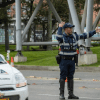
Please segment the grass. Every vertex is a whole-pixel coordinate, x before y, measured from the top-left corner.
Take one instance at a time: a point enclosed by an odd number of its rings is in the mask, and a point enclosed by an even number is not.
[[[58,52],[59,51],[55,49],[58,49],[58,47],[54,47],[52,48],[56,50],[47,51],[26,51],[26,48],[28,47],[24,46],[23,45],[23,49],[22,53],[26,58],[27,56],[27,62],[23,62],[15,63],[13,64],[20,65],[32,65],[36,66],[34,65],[39,66],[58,66],[58,64],[56,62],[55,56],[56,56]],[[91,66],[95,67],[93,66],[97,67],[100,66],[100,47],[98,46],[96,47],[91,47],[91,49],[95,55],[96,53],[97,55],[98,62],[94,64],[88,65],[82,65],[85,66]],[[5,50],[5,45],[0,45],[0,53],[4,55],[6,59],[7,52],[6,54]],[[15,51],[11,51],[10,56],[11,57],[16,57],[14,56],[18,53]],[[37,50],[39,50],[39,46],[31,46],[30,45],[30,50],[33,50],[31,48],[33,48]],[[16,48],[16,46],[14,45],[10,45],[10,48],[11,50]]]
[[[26,51],[26,48],[28,47],[24,46],[23,47],[24,52],[23,50],[22,53],[26,58],[27,56],[27,62],[23,62],[15,63],[13,64],[20,65],[30,65],[45,66],[58,66],[58,64],[56,62],[55,56],[57,55],[58,51],[56,50],[47,51]],[[5,50],[5,46],[4,45],[0,45],[0,53],[4,55],[6,59],[7,52],[6,54]],[[10,57],[16,57],[14,56],[18,53],[16,51],[12,51],[11,53],[10,51]],[[39,50],[39,46],[30,46],[30,49],[31,50],[31,48],[33,48],[37,50]],[[11,50],[17,48],[13,45],[10,45],[10,48]],[[55,47],[52,49],[57,49],[59,48],[55,48]]]
[[[57,66],[55,58],[55,56],[57,53],[57,51],[55,50],[51,51],[33,51],[27,52],[29,51],[24,51],[23,54],[26,58],[27,56],[28,61],[27,59],[27,62],[21,63],[17,63],[15,64],[26,65],[31,65],[44,66],[49,66],[47,65],[52,66]]]

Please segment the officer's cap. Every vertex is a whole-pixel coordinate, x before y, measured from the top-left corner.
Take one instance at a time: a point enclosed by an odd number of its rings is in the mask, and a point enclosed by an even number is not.
[[[71,25],[70,23],[65,23],[65,26],[64,24],[63,29],[70,27],[69,28],[75,27],[75,25]]]

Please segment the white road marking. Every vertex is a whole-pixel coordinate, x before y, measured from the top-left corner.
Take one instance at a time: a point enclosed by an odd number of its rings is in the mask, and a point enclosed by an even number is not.
[[[46,94],[39,94],[37,95],[41,95],[52,96],[58,96],[60,95],[56,95]]]

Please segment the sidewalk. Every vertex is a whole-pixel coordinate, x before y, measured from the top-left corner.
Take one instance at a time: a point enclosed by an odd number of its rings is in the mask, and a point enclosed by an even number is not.
[[[15,65],[16,66],[13,66],[19,70],[42,70],[55,71],[59,71],[59,66],[31,66],[27,65],[29,66],[25,65]],[[100,72],[100,67],[83,67],[79,66],[81,67],[76,67],[76,72]]]

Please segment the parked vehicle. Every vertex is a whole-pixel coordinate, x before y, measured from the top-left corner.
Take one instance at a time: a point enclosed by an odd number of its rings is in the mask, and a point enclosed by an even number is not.
[[[0,54],[0,100],[28,100],[28,90],[27,81],[20,71],[13,67],[9,64],[7,63],[3,55]]]

